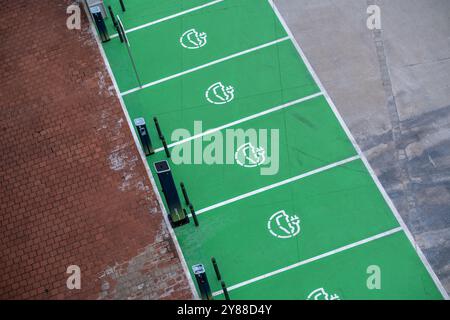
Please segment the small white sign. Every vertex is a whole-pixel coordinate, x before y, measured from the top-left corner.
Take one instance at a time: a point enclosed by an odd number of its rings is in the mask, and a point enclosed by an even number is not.
[[[90,10],[92,14],[102,13],[101,12],[101,7],[99,6],[94,6],[90,7]]]
[[[138,126],[142,126],[146,124],[145,119],[143,118],[138,118],[134,120],[135,125]]]

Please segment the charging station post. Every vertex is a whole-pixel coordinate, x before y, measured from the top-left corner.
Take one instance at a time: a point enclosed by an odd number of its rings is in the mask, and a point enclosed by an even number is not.
[[[194,273],[200,293],[202,300],[213,300],[213,298],[210,286],[207,278],[206,271],[203,264],[198,264],[191,267]]]
[[[154,154],[155,153],[154,149],[152,145],[151,139],[147,128],[146,123],[144,118],[138,118],[134,120],[134,121],[137,131],[139,135],[142,146],[143,149],[146,156],[149,156]]]
[[[180,199],[178,193],[169,164],[166,160],[165,160],[154,163],[154,167],[158,176],[161,185],[162,191],[165,197],[169,212],[169,219],[173,228],[178,227],[189,223],[189,218],[186,214],[182,207]]]

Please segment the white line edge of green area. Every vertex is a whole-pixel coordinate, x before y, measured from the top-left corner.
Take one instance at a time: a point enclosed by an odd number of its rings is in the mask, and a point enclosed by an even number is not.
[[[255,47],[242,51],[232,54],[223,58],[218,59],[202,65],[168,76],[158,80],[145,84],[141,87],[136,87],[120,94],[123,96],[125,96],[130,94],[162,83],[185,75],[191,73],[195,72],[199,70],[204,69],[209,67],[232,59],[258,50],[272,46],[285,41],[290,40],[289,35],[278,39]]]
[[[212,134],[228,128],[266,115],[275,112],[282,110],[287,108],[318,97],[324,95],[320,92],[298,99],[289,102],[263,111],[240,119],[218,127],[211,129],[205,131],[199,134],[191,136],[191,137],[177,141],[168,145],[168,148],[172,148],[174,147]],[[164,147],[155,150],[155,153],[161,152],[165,150]]]
[[[276,270],[253,278],[231,286],[226,289],[229,291],[235,290],[237,289],[279,274],[293,269],[328,257],[351,249],[388,236],[403,231],[402,227],[398,227],[367,238],[341,247],[316,256]],[[217,296],[223,293],[223,289],[219,291],[215,292],[214,291],[213,296]]]
[[[136,27],[131,28],[125,31],[126,34],[146,28],[166,21],[170,20],[189,13],[194,12],[199,10],[222,2],[226,0],[214,0],[216,1],[209,2],[199,6],[179,12],[159,19],[152,21]],[[110,38],[114,38],[118,37],[118,33],[114,33]]]
[[[293,182],[304,179],[313,175],[321,173],[354,161],[360,159],[360,155],[357,155],[328,165],[316,169],[281,181],[255,190],[238,196],[221,202],[208,207],[197,211],[196,214],[199,215],[227,205],[238,201],[264,192],[269,190],[274,189]]]

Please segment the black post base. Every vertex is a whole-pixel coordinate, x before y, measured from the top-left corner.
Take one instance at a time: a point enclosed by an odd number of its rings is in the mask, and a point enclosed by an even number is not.
[[[175,228],[180,227],[184,225],[189,224],[190,220],[188,216],[186,214],[186,217],[182,220],[180,220],[176,222],[175,223],[169,213],[169,220],[172,227],[173,228]]]

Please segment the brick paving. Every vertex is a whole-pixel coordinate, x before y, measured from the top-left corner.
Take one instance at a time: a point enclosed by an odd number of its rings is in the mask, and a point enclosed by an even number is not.
[[[192,294],[144,167],[133,140],[126,120],[83,11],[82,30],[67,30],[66,25],[66,8],[72,2],[63,0],[16,1],[2,1],[0,13],[0,76],[0,299],[191,299]],[[66,285],[68,265],[79,265],[82,273],[82,290],[68,290]]]

